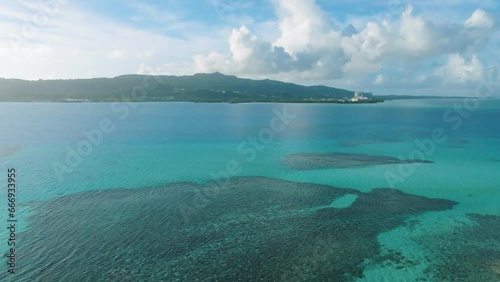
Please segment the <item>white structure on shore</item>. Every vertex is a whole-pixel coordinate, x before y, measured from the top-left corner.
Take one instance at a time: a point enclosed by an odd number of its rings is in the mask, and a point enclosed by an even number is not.
[[[363,96],[361,92],[356,91],[353,98],[351,98],[352,103],[353,102],[356,102],[364,100],[368,100],[368,98]]]
[[[68,98],[63,101],[68,102],[91,102],[91,100],[84,98],[86,99],[74,98]]]

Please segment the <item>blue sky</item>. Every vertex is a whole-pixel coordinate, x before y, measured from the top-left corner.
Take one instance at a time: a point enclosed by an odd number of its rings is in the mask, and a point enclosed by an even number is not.
[[[219,72],[257,79],[266,78],[288,81],[307,85],[322,84],[355,90],[363,89],[386,94],[411,94],[471,95],[480,81],[497,79],[500,54],[500,39],[499,30],[500,3],[495,0],[472,1],[458,0],[443,1],[379,0],[368,1],[356,0],[261,0],[257,1],[223,0],[105,1],[49,0],[35,1],[3,1],[0,7],[0,27],[3,35],[0,39],[0,77],[31,79],[111,77],[123,74],[136,73],[187,75],[199,72]]]

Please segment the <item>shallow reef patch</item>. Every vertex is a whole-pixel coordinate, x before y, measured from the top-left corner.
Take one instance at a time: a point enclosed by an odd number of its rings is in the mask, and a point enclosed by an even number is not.
[[[381,249],[376,236],[403,224],[408,217],[431,211],[452,209],[456,202],[413,195],[390,189],[375,189],[368,193],[323,185],[293,182],[261,177],[237,177],[218,186],[215,181],[203,184],[176,183],[163,186],[138,189],[122,189],[88,192],[61,197],[50,201],[31,203],[33,210],[28,231],[19,234],[23,244],[19,252],[22,264],[18,278],[28,281],[58,281],[63,277],[65,281],[91,280],[98,281],[348,281],[363,276],[364,260],[378,257]],[[327,206],[335,199],[346,195],[357,195],[356,201],[346,208],[316,208]],[[199,205],[199,197],[203,198],[203,205]],[[186,206],[190,212],[186,221]],[[397,260],[397,255],[386,258]]]
[[[440,281],[468,281],[473,282],[477,281],[494,282],[500,281],[500,216],[488,215],[468,214],[467,216],[472,222],[472,224],[464,224],[449,231],[437,234],[425,235],[414,238],[418,243],[429,252],[433,254],[435,261],[426,271]]]
[[[430,160],[410,159],[406,160],[388,156],[379,156],[363,154],[349,153],[327,152],[329,153],[299,153],[287,155],[283,160],[284,165],[293,170],[308,170],[331,169],[335,169],[350,168],[372,166],[377,165],[398,164],[421,163],[434,163]]]

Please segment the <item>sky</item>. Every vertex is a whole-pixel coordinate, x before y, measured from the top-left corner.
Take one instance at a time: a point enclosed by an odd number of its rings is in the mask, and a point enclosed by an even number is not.
[[[487,81],[498,86],[500,61],[500,36],[499,31],[500,1],[494,0],[471,1],[467,0],[434,1],[430,0],[334,0],[257,0],[253,1],[231,0],[144,0],[140,1],[96,0],[21,0],[13,1],[1,0],[0,5],[0,77],[28,79],[54,79],[110,77],[126,74],[190,75],[202,72],[216,72],[248,78],[261,79],[267,78],[307,85],[319,84],[352,90],[371,91],[375,94],[424,95],[473,95],[477,86]]]

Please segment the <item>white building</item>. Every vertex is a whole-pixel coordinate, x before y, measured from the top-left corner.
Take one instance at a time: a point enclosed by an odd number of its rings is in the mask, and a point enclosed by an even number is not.
[[[363,96],[361,92],[356,91],[353,98],[351,98],[352,103],[353,102],[357,102],[363,100],[367,100],[368,98]]]

